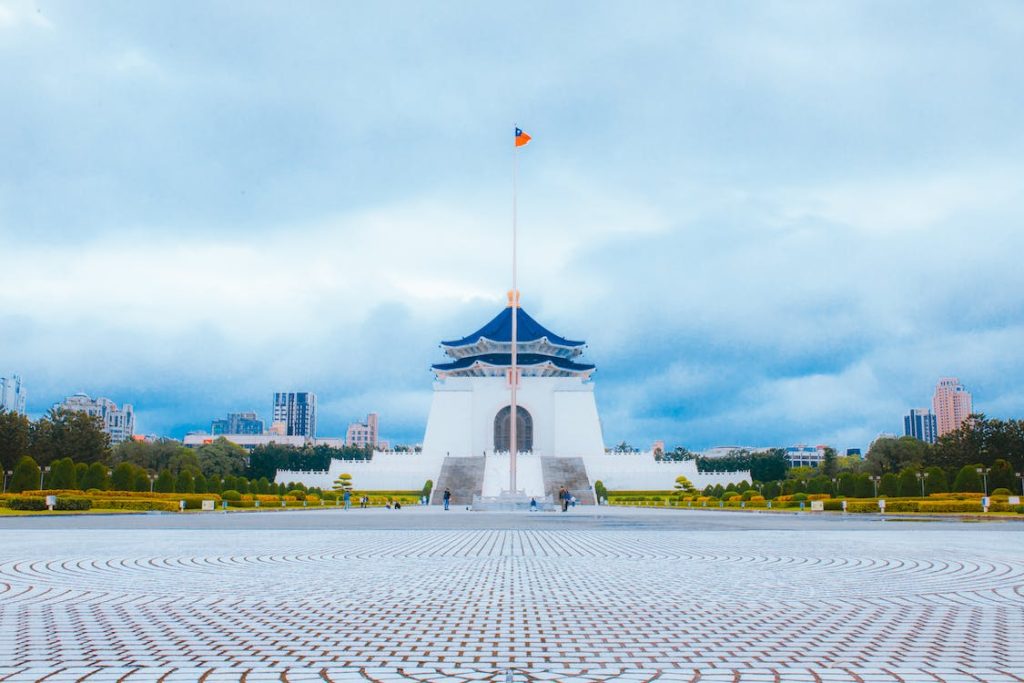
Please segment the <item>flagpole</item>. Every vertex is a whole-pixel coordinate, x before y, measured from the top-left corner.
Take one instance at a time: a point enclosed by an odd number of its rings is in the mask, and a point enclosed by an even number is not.
[[[514,144],[513,151],[513,195],[512,218],[512,289],[510,303],[512,307],[511,316],[511,369],[510,434],[510,493],[514,495],[517,489],[516,475],[517,443],[517,387],[518,383],[517,362],[517,315],[519,303],[519,298],[517,286],[517,202],[518,144]]]

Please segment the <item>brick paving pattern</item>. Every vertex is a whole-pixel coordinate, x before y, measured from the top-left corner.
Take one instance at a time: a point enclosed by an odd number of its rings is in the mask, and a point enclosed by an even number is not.
[[[636,529],[241,531],[218,530],[102,531],[0,531],[0,681],[628,681],[884,683],[1024,681],[1024,537],[1018,527],[953,533],[903,530],[896,524],[870,531],[736,531],[696,532]]]

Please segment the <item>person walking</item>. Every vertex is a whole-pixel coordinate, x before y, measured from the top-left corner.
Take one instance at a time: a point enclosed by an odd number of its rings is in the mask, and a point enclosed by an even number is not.
[[[535,497],[532,497],[530,503],[530,511],[536,511],[538,508],[538,504]]]
[[[343,494],[344,508],[346,510],[350,510],[351,506],[351,493],[349,490],[345,490]]]
[[[569,492],[563,485],[559,490],[559,497],[561,505],[562,512],[566,512],[568,510],[569,498]]]
[[[360,507],[365,509],[367,507],[368,503],[368,496],[364,494],[360,499]]]
[[[443,505],[445,511],[449,510],[451,495],[450,489],[446,488],[443,495]]]

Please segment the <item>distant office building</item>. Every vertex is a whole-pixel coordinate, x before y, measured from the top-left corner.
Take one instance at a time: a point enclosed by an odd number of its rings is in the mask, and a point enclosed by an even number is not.
[[[904,416],[904,435],[913,437],[930,444],[934,444],[937,437],[937,423],[936,416],[931,410],[923,408],[910,409],[908,414]]]
[[[0,410],[11,412],[23,415],[26,413],[26,400],[21,378],[17,375],[13,375],[8,378],[0,378]]]
[[[957,378],[948,377],[939,379],[933,397],[933,408],[937,423],[936,437],[940,437],[947,433],[957,430],[973,411],[971,394],[962,386]]]
[[[309,392],[279,392],[274,394],[273,414],[272,419],[274,423],[280,422],[285,424],[285,435],[290,436],[302,436],[312,438],[316,435],[317,400],[316,394]]]
[[[847,448],[845,453],[847,457],[852,457],[863,458],[862,452],[860,448]]]
[[[824,461],[826,445],[812,446],[798,445],[785,448],[785,455],[790,467],[817,467]]]
[[[664,440],[655,440],[652,445],[651,450],[654,453],[658,453],[665,454],[665,444]]]
[[[103,424],[103,429],[109,436],[112,444],[116,444],[132,439],[134,432],[134,413],[132,404],[125,403],[121,409],[112,401],[102,397],[94,399],[83,393],[78,393],[65,399],[62,403],[54,404],[55,409],[86,413],[101,419]]]
[[[378,415],[375,413],[369,413],[365,423],[353,423],[349,424],[346,434],[346,438],[345,442],[346,446],[367,447],[376,447],[379,441],[378,426]]]
[[[264,421],[258,418],[256,412],[241,412],[239,413],[228,413],[226,418],[213,420],[211,426],[211,434],[215,435],[230,434],[260,435],[264,433]]]

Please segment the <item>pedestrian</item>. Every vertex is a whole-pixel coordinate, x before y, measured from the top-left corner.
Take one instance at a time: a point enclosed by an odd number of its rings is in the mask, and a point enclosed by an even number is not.
[[[530,511],[536,511],[538,508],[538,504],[535,498],[531,498],[530,505]]]
[[[562,512],[566,512],[568,510],[569,498],[569,492],[564,486],[560,487],[559,494],[559,499],[561,504]]]
[[[368,496],[364,494],[360,499],[360,507],[364,509],[368,506]]]
[[[401,505],[399,501],[396,499],[393,504],[393,509],[397,510],[401,509]]]
[[[572,494],[569,495],[570,501],[570,503],[573,508],[575,508],[577,503],[577,498]]]
[[[450,489],[446,488],[443,495],[443,503],[445,511],[449,510],[450,503],[451,499],[451,494]]]
[[[349,490],[345,490],[343,494],[344,508],[345,510],[349,510],[351,507],[351,493]]]

